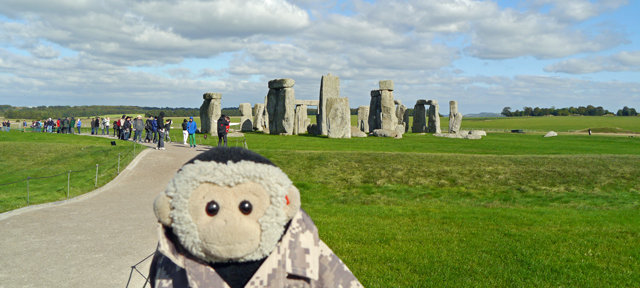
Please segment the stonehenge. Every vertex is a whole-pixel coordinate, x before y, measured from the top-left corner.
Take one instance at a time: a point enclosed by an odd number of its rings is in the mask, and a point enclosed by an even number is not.
[[[390,130],[394,130],[398,123],[393,95],[393,80],[381,80],[378,85],[380,89],[371,91],[371,99],[370,104],[369,119],[368,123],[370,132],[377,129]]]
[[[439,111],[439,106],[437,100],[426,100],[422,99],[416,101],[414,108],[414,113],[412,131],[414,133],[441,133]],[[427,115],[427,110],[425,105],[429,105],[428,112],[428,118]]]
[[[360,131],[361,131],[365,133],[369,133],[369,112],[370,106],[359,106],[358,109],[357,122],[358,120],[357,127]]]
[[[450,104],[449,125],[449,132],[450,134],[454,133],[458,133],[460,130],[462,118],[462,114],[458,112],[458,105],[457,101],[450,101],[449,104]]]
[[[210,134],[216,133],[215,124],[217,120],[221,115],[221,100],[222,96],[221,93],[213,93],[209,92],[203,94],[204,101],[200,108],[201,130],[200,128],[201,133]]]
[[[265,124],[264,120],[265,106],[263,103],[258,103],[254,105],[254,112],[255,114],[253,122],[253,130],[258,131],[263,131]]]
[[[318,110],[316,118],[318,133],[318,135],[327,135],[327,114],[328,112],[326,106],[328,99],[333,98],[340,98],[340,82],[338,76],[333,76],[330,72],[327,76],[323,75],[321,78],[320,93],[319,97]]]
[[[252,122],[253,122],[252,117],[252,109],[250,103],[240,103],[239,108],[241,115],[240,128],[241,132],[249,132],[253,131],[254,126]]]
[[[276,79],[269,81],[269,91],[267,95],[267,100],[265,104],[268,117],[268,133],[276,135],[293,135],[295,115],[295,93],[293,87],[296,82],[292,79],[284,78],[286,79]]]
[[[307,132],[307,128],[310,124],[310,120],[308,117],[307,109],[307,105],[303,104],[301,105],[296,105],[295,112],[294,127],[293,134],[296,135],[302,134],[306,132]]]
[[[395,104],[397,105],[396,110],[396,116],[398,120],[398,124],[403,126],[404,128],[404,133],[408,132],[409,120],[409,115],[407,112],[407,108],[405,105],[404,106],[400,100],[394,100]]]
[[[350,113],[349,103],[348,98],[344,97],[339,98],[328,98],[326,102],[326,120],[327,136],[330,138],[351,138]]]

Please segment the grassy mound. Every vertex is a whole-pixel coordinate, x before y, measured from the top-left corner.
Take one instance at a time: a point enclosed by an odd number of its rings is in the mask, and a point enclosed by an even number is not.
[[[117,176],[118,162],[118,155],[121,154],[120,170],[124,169],[133,158],[133,143],[118,141],[117,146],[111,146],[110,139],[82,136],[75,134],[25,133],[18,131],[0,132],[0,184],[17,182],[12,184],[0,186],[0,213],[29,205],[44,203],[67,199],[67,191],[71,197],[80,195],[95,189],[96,164],[99,164],[98,171],[98,187],[103,186]],[[136,145],[136,154],[146,147]],[[27,177],[32,177],[29,181],[29,191],[27,191]]]

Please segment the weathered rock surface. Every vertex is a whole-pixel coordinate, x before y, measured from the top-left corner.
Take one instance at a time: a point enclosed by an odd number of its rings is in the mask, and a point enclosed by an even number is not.
[[[254,105],[255,116],[254,114],[253,129],[256,131],[263,131],[264,126],[266,126],[264,122],[264,113],[265,111],[264,104],[260,103],[258,103]]]
[[[368,121],[369,131],[373,131],[373,130],[381,128],[381,115],[380,94],[379,90],[371,90],[371,98],[369,108],[369,117]]]
[[[215,122],[221,115],[221,100],[222,96],[221,93],[212,93],[204,93],[203,96],[204,101],[200,108],[200,112],[201,126],[200,131],[207,134],[218,133],[215,131]]]
[[[395,106],[393,96],[393,92],[389,90],[380,90],[381,116],[381,129],[395,129],[398,122],[396,115]]]
[[[348,98],[344,97],[340,98],[328,98],[326,104],[327,114],[327,136],[330,138],[351,138],[350,113],[349,103]]]
[[[449,126],[449,133],[458,133],[460,130],[462,118],[462,114],[458,112],[458,105],[457,101],[450,101],[450,105]]]
[[[448,133],[450,134],[444,133],[434,133],[433,135],[437,137],[453,138],[468,139],[475,140],[480,139],[483,137],[481,135],[477,134],[473,134],[463,133],[465,134],[459,133]]]
[[[340,98],[340,81],[338,76],[334,76],[330,73],[325,76],[323,75],[321,79],[320,96],[319,94],[318,112],[316,117],[319,135],[327,135],[327,115],[328,111],[326,107],[327,100],[331,98]]]
[[[295,116],[295,94],[293,88],[285,88],[281,89],[270,89],[268,96],[267,107],[269,126],[269,133],[275,135],[293,135],[293,131]]]
[[[548,132],[548,133],[543,136],[545,137],[554,137],[558,135],[556,132],[552,131]]]
[[[250,103],[242,103],[238,106],[241,114],[240,129],[242,132],[249,132],[253,131],[253,122],[252,109]]]
[[[369,106],[359,106],[358,109],[358,113],[357,122],[358,120],[357,126],[359,130],[365,133],[369,133]]]
[[[276,89],[291,88],[295,85],[295,80],[288,78],[285,78],[281,79],[274,79],[269,81],[268,84],[269,89]]]
[[[427,100],[423,99],[420,99],[416,101],[416,105],[431,105],[429,104],[428,104]]]
[[[486,131],[480,130],[472,130],[471,132],[470,130],[468,134],[483,136],[487,136]]]
[[[318,135],[318,128],[316,123],[314,123],[307,126],[307,132],[310,134],[314,135]]]
[[[414,112],[413,121],[412,132],[415,133],[422,133],[427,132],[426,112],[424,104],[416,104],[414,107]]]
[[[380,80],[379,83],[379,89],[382,90],[386,90],[393,91],[394,89],[394,84],[393,80]]]
[[[435,100],[430,100],[426,102],[429,103],[428,122],[427,129],[429,133],[441,133],[440,123],[439,110],[439,106],[437,101]]]
[[[308,117],[308,110],[306,105],[296,105],[295,118],[294,126],[294,130],[293,134],[296,135],[307,133],[307,128],[310,124],[310,120]]]
[[[396,126],[395,131],[396,131],[398,135],[403,135],[405,133],[405,129],[403,124],[399,124],[397,125]]]
[[[394,130],[384,129],[376,129],[372,131],[373,136],[380,137],[385,137],[402,138],[402,135],[397,133],[398,132]]]
[[[367,133],[366,133],[362,131],[357,127],[351,127],[351,137],[367,137]]]
[[[300,100],[296,99],[295,102],[296,105],[301,105],[314,106],[318,106],[319,104],[319,100]]]
[[[396,108],[396,116],[398,120],[398,124],[402,125],[405,129],[404,133],[405,132],[407,132],[409,127],[409,116],[407,112],[407,107],[399,102],[399,100],[395,101],[398,106]]]

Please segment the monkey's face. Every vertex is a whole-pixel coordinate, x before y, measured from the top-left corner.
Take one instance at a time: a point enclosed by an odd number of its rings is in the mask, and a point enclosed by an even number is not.
[[[209,257],[216,257],[230,259],[237,259],[245,256],[256,250],[260,246],[262,230],[259,221],[264,215],[270,204],[269,194],[261,185],[254,182],[247,182],[232,187],[215,185],[210,183],[203,183],[194,190],[189,200],[189,213],[197,228],[199,237],[204,245],[203,252]]]

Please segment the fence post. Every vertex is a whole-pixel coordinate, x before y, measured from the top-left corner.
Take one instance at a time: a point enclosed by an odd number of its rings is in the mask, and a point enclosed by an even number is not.
[[[31,178],[29,175],[27,178],[27,201],[28,205],[30,203],[29,198],[30,191],[29,190],[29,181]]]
[[[68,173],[68,187],[67,194],[67,198],[69,198],[70,182],[70,176],[71,170],[69,170]]]
[[[118,164],[118,173],[117,174],[121,173],[120,172],[120,159],[121,153],[119,153]]]
[[[98,175],[99,164],[96,164],[96,172],[95,183],[95,187],[97,187]]]

